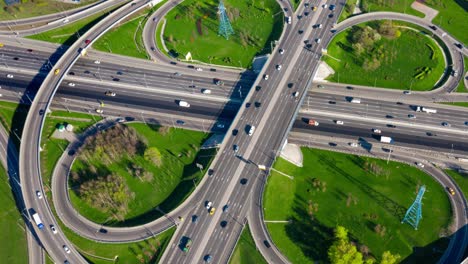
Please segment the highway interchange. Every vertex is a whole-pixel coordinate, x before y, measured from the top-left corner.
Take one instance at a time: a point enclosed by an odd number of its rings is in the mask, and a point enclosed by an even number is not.
[[[309,80],[302,77],[312,75],[317,64],[321,47],[317,44],[311,52],[304,49],[289,50],[283,55],[273,54],[264,69],[270,76],[269,80],[262,80],[262,72],[254,84],[262,87],[261,91],[252,91],[247,95],[249,85],[254,81],[250,73],[239,81],[239,71],[217,71],[216,75],[225,81],[224,87],[216,87],[208,70],[200,74],[186,68],[173,68],[167,71],[167,66],[157,70],[126,69],[111,63],[107,64],[104,57],[98,67],[92,60],[79,60],[71,70],[75,75],[68,75],[58,91],[57,97],[79,101],[87,98],[91,106],[98,106],[97,100],[105,100],[106,104],[172,114],[186,115],[198,119],[216,120],[221,113],[222,122],[228,123],[234,118],[232,127],[240,130],[235,138],[228,133],[220,149],[220,154],[212,164],[215,172],[224,175],[235,175],[204,180],[190,200],[199,202],[175,211],[174,216],[181,212],[187,215],[196,214],[202,216],[196,229],[191,229],[189,221],[181,223],[170,247],[177,246],[181,236],[199,237],[202,241],[187,254],[181,254],[179,250],[165,251],[169,263],[182,263],[195,259],[201,261],[206,254],[212,254],[220,262],[226,262],[245,222],[245,217],[249,212],[247,194],[258,193],[250,191],[262,186],[265,174],[254,165],[260,164],[271,165],[286,135],[290,124],[294,124],[295,132],[306,132],[310,135],[332,134],[338,136],[347,131],[349,139],[367,136],[371,142],[371,128],[381,126],[383,130],[403,143],[420,148],[424,146],[437,150],[442,149],[464,154],[467,148],[459,137],[467,137],[467,127],[463,122],[463,111],[456,108],[441,106],[435,119],[417,112],[415,121],[408,120],[407,114],[414,113],[405,96],[401,96],[404,103],[398,104],[393,101],[382,101],[371,98],[357,106],[345,101],[344,96],[313,90],[304,95]],[[22,53],[11,48],[2,59],[8,71],[12,68],[27,68],[30,72],[16,73],[12,80],[7,80],[3,94],[15,99],[16,93],[28,86],[37,69],[41,67],[47,54],[37,54],[37,60],[20,57]],[[297,30],[323,20],[326,27],[331,27],[332,21],[327,19],[324,11],[286,25],[283,38],[300,47],[302,39]],[[178,95],[177,99],[184,99],[192,102],[191,110],[181,114],[173,98]],[[212,218],[208,218],[203,199],[215,201],[218,210]],[[310,129],[302,119],[311,117],[320,121],[319,130]],[[332,34],[326,30],[308,39],[321,38],[327,44]],[[135,233],[133,229],[121,232],[108,232],[117,239],[128,238],[127,233]],[[304,101],[294,97],[292,89],[286,87],[286,82],[293,82]],[[246,134],[244,128],[252,124],[258,124],[252,139]],[[239,187],[239,174],[250,175],[247,185]],[[228,226],[224,228],[212,224],[228,216]],[[208,97],[200,93],[201,87],[210,87],[214,93]],[[295,122],[289,122],[289,118],[302,103],[302,107]],[[118,96],[111,98],[103,96],[106,90],[117,90]],[[222,204],[231,204],[229,216],[220,211]],[[280,78],[275,67],[280,64],[284,65],[281,72],[290,79]],[[241,147],[237,158],[231,149],[235,142]],[[247,96],[246,102],[251,102],[252,106],[247,108],[238,100]],[[212,193],[212,189],[233,191],[231,197],[222,192]],[[353,93],[344,87],[334,86],[332,91],[342,91]],[[338,118],[344,121],[344,126],[338,126],[332,122]],[[60,245],[61,241],[56,245],[59,256],[64,254]],[[386,124],[399,122],[396,128],[386,128]],[[440,124],[446,121],[453,125],[449,128],[444,128]],[[340,110],[343,114],[333,116],[331,109]],[[416,130],[420,137],[412,140],[408,135],[414,135]],[[253,106],[253,102],[262,102],[262,106],[258,108]],[[280,255],[276,254],[278,258],[274,263],[284,262]],[[273,101],[278,101],[278,108],[272,109]],[[73,89],[68,85],[69,81],[77,84]],[[73,107],[73,102],[65,102],[65,106]],[[270,139],[277,139],[275,145],[271,145]],[[311,34],[311,29],[306,29],[304,35]],[[74,260],[79,261],[79,255],[73,254]],[[177,90],[166,96],[170,88]],[[394,118],[386,118],[386,112],[390,113]],[[427,132],[434,133],[438,136],[427,136]],[[203,232],[210,230],[211,238]],[[175,76],[175,72],[182,72],[182,76]],[[153,226],[160,231],[161,224]],[[368,119],[357,122],[358,117]],[[197,88],[189,88],[194,82]],[[284,87],[274,91],[273,87]],[[300,65],[292,71],[293,65]],[[174,89],[174,81],[179,85]],[[79,111],[95,110],[91,108]],[[23,97],[23,102],[30,99]],[[331,101],[337,102],[332,107]],[[270,102],[268,107],[263,102]]]

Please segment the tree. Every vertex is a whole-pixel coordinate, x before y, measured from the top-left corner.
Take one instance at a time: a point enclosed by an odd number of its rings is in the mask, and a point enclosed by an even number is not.
[[[144,153],[144,159],[153,163],[158,167],[162,165],[162,157],[160,151],[155,147],[149,147],[151,148],[147,148]]]
[[[345,228],[341,226],[337,226],[335,230],[335,241],[332,245],[328,251],[328,255],[331,263],[334,264],[363,264],[363,258],[361,253],[357,251],[356,247],[353,243],[349,241],[348,236],[348,232]]]
[[[398,254],[394,255],[389,251],[385,251],[382,255],[382,257],[381,264],[392,264],[397,263],[400,258],[400,255]]]

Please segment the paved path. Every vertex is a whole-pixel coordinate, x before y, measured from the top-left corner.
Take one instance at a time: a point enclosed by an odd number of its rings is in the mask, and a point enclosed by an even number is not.
[[[411,5],[412,8],[424,14],[425,16],[423,19],[430,23],[437,15],[438,14],[438,10],[431,8],[428,6],[424,4],[417,1],[414,1]]]

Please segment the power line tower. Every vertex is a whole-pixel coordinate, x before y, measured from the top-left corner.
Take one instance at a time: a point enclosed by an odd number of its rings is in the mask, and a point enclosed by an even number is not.
[[[423,186],[421,186],[418,192],[418,194],[415,200],[408,210],[407,211],[401,223],[405,222],[409,224],[414,227],[416,231],[420,220],[422,217],[422,203],[421,201],[425,192],[426,188],[424,184]]]
[[[220,23],[219,26],[218,35],[224,36],[227,39],[229,39],[229,36],[233,34],[234,34],[234,32],[231,25],[228,17],[226,13],[226,9],[222,1],[220,1],[218,7],[218,11]]]

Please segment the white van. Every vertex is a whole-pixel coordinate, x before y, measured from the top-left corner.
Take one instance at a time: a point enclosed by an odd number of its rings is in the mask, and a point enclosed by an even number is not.
[[[361,103],[361,99],[359,98],[351,98],[353,99],[349,102],[359,104]]]
[[[188,102],[180,100],[178,104],[180,105],[178,106],[184,107],[188,107],[186,108],[190,107],[190,104]]]

